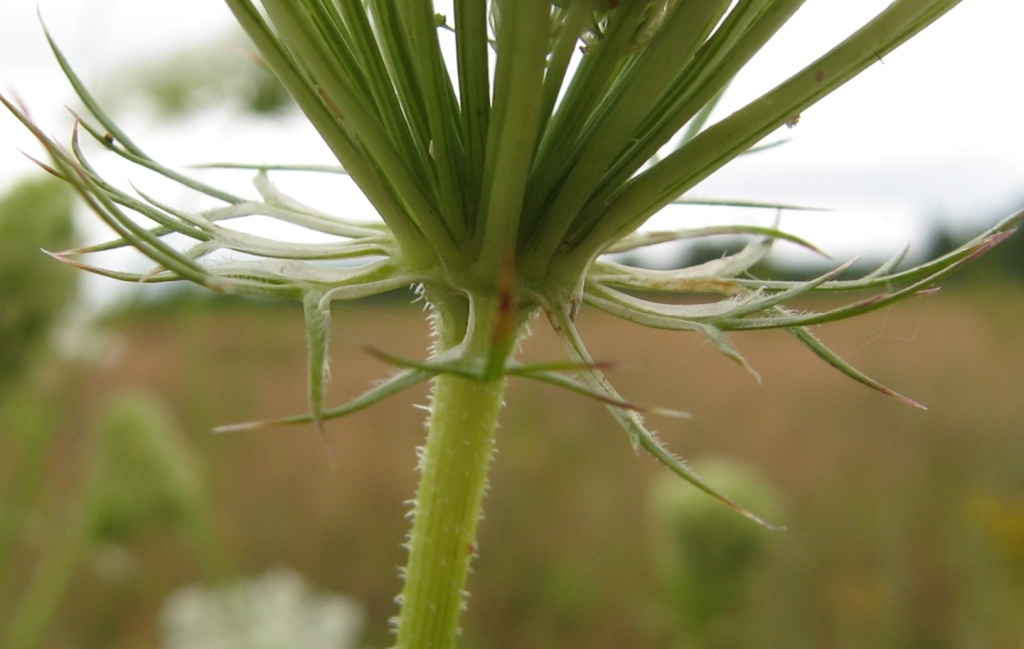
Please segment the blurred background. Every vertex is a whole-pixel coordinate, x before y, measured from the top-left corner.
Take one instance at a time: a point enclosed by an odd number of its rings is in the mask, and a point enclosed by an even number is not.
[[[667,445],[723,490],[788,531],[763,531],[673,478],[646,456],[637,456],[602,406],[540,385],[513,381],[502,423],[464,630],[465,648],[546,647],[1021,649],[1024,638],[1024,330],[1024,241],[1019,234],[946,283],[941,292],[850,322],[821,327],[817,335],[857,367],[930,408],[916,411],[848,381],[780,332],[733,337],[761,377],[761,384],[695,336],[641,330],[584,309],[580,328],[596,358],[615,363],[612,378],[629,399],[693,412],[693,420],[651,420]],[[328,426],[338,468],[332,470],[316,433],[303,427],[230,435],[209,434],[216,425],[301,412],[305,409],[304,337],[299,306],[216,298],[185,288],[159,291],[85,277],[38,253],[107,237],[62,187],[35,173],[14,148],[36,151],[7,115],[0,118],[0,618],[0,647],[387,647],[405,535],[426,392],[420,388]],[[1018,57],[999,34],[1014,27],[1012,3],[975,0],[802,119],[786,145],[739,163],[698,189],[703,195],[807,203],[837,209],[806,222],[786,214],[782,225],[816,241],[841,262],[854,253],[877,262],[909,242],[914,259],[940,253],[1024,204],[1024,136],[1007,94]],[[127,2],[42,3],[45,20],[111,111],[156,157],[184,163],[220,160],[323,162],[328,158],[272,80],[249,63],[220,3],[182,2],[172,11]],[[405,356],[422,357],[430,336],[420,307],[400,293],[335,309],[331,403],[342,402],[390,371],[359,349],[364,341]],[[74,101],[48,59],[31,1],[3,8],[0,53],[5,94],[13,87],[38,119],[68,128],[57,106]],[[632,259],[648,266],[690,263],[722,254],[736,243],[726,240]],[[808,20],[790,41],[810,48],[826,39],[836,13],[809,1]],[[784,248],[759,273],[798,276],[821,267]],[[560,347],[539,322],[523,353],[529,359],[560,359]],[[353,206],[350,193],[288,180],[328,206]],[[772,218],[687,210],[670,216],[698,221]],[[765,66],[801,56],[781,49]]]

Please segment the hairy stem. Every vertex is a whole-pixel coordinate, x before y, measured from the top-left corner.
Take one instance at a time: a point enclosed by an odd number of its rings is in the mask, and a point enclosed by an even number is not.
[[[465,602],[465,585],[470,563],[476,548],[475,540],[498,420],[506,384],[506,378],[475,379],[443,373],[434,382],[427,438],[420,460],[421,479],[414,508],[414,522],[408,546],[410,553],[405,575],[397,633],[396,649],[449,649],[455,645],[459,617]],[[438,332],[441,343],[452,342],[442,309]],[[489,327],[481,326],[493,322],[488,314],[470,327],[477,332],[489,332]]]

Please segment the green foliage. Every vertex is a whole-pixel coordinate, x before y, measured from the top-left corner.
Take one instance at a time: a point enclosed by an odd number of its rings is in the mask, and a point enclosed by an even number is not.
[[[48,176],[21,181],[0,198],[0,342],[0,398],[10,382],[22,379],[33,360],[47,342],[53,326],[61,314],[72,303],[77,287],[77,275],[73,270],[54,263],[43,251],[56,251],[66,249],[74,243],[75,231],[72,216],[72,191],[66,184]]]

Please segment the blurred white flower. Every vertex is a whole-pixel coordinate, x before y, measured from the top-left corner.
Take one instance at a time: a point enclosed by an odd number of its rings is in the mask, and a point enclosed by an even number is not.
[[[223,587],[189,586],[172,593],[164,603],[160,615],[163,649],[279,649],[287,647],[301,647],[305,649],[349,649],[355,647],[363,625],[364,612],[353,599],[340,595],[313,591],[298,573],[279,567],[256,578],[247,578]]]

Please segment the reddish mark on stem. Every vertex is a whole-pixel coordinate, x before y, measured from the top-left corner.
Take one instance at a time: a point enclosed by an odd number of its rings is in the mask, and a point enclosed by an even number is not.
[[[515,329],[515,297],[514,293],[515,285],[515,267],[514,260],[510,257],[506,257],[503,261],[500,273],[498,290],[499,300],[493,335],[495,342],[499,343],[514,335]]]

